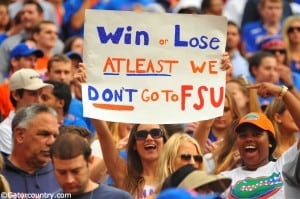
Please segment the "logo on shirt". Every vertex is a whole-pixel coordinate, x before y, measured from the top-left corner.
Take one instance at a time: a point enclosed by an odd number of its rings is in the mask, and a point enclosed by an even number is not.
[[[282,179],[280,173],[273,173],[272,175],[268,177],[248,178],[239,181],[234,185],[232,186],[228,197],[231,199],[245,198],[252,199],[258,198],[263,199],[268,198],[276,193],[280,190],[283,185]]]

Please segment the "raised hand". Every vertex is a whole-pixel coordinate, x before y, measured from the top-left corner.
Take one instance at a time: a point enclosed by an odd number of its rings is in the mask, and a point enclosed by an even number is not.
[[[261,96],[262,97],[278,97],[281,92],[283,88],[280,86],[272,83],[266,82],[262,82],[264,83],[259,83],[252,85],[248,86],[249,89],[255,89],[257,90],[257,94]]]
[[[232,74],[232,71],[233,69],[229,54],[226,52],[225,51],[222,55],[221,62],[221,69],[225,71],[226,71],[226,75],[229,76],[233,75]]]
[[[78,83],[83,83],[87,82],[87,80],[86,69],[85,64],[81,63],[79,63],[79,67],[76,70],[73,76],[73,78],[74,80],[80,82]]]

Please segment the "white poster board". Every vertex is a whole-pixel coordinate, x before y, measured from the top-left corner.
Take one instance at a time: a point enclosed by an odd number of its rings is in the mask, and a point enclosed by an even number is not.
[[[225,92],[225,72],[220,70],[221,56],[225,49],[227,21],[225,17],[202,15],[165,14],[94,10],[86,10],[86,17],[84,27],[84,60],[87,70],[88,82],[83,85],[83,94],[84,116],[110,121],[136,123],[183,123],[213,118],[223,115],[223,107]]]

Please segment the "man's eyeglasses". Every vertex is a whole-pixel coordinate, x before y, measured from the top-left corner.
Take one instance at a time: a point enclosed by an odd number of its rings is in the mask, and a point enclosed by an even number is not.
[[[270,49],[266,50],[266,51],[274,55],[278,52],[278,53],[282,54],[286,54],[286,50],[284,49]]]
[[[163,133],[161,129],[157,128],[154,128],[149,131],[145,130],[136,131],[135,134],[135,139],[138,140],[145,140],[147,137],[149,133],[153,139],[158,139],[162,137],[163,137]]]
[[[191,159],[192,158],[193,158],[195,162],[200,163],[202,163],[203,159],[201,155],[197,155],[185,154],[181,154],[179,157],[182,159],[180,160],[186,161],[190,161]]]
[[[287,29],[287,33],[291,33],[295,31],[296,29],[299,33],[300,31],[300,27],[290,27]]]

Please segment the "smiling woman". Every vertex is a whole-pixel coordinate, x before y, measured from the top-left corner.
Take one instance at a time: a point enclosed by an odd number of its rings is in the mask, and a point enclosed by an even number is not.
[[[232,179],[231,188],[226,192],[226,197],[231,198],[284,198],[282,168],[285,163],[291,161],[298,154],[299,146],[299,142],[290,147],[276,162],[272,162],[272,156],[277,144],[275,138],[275,131],[272,122],[262,113],[251,112],[240,119],[235,131],[237,135],[237,140],[236,144],[242,161],[242,166],[229,171],[222,172],[221,174]],[[269,96],[278,97],[282,94],[283,88],[277,85],[265,82],[248,87],[251,89],[257,89],[258,94],[262,96]],[[300,114],[299,102],[295,96],[291,92],[287,91],[281,96],[293,118],[299,118]],[[295,120],[298,126],[300,122]]]
[[[162,125],[154,124],[138,124],[134,125],[128,138],[127,153],[127,163],[118,155],[118,151],[113,140],[111,133],[105,121],[97,120],[93,120],[93,123],[97,131],[100,142],[104,160],[109,173],[112,177],[117,187],[127,191],[137,198],[142,199],[153,193],[158,183],[157,174],[158,160],[168,136],[166,131]]]
[[[203,161],[202,156],[198,142],[192,137],[186,133],[176,133],[171,136],[169,140],[165,143],[164,149],[160,157],[159,164],[158,174],[159,178],[159,186],[156,190],[156,192],[159,192],[164,181],[167,177],[181,167],[188,164],[192,164],[196,169],[202,170],[203,166]]]
[[[270,160],[274,160],[273,159],[272,155],[275,149],[277,144],[275,138],[275,130],[271,122],[264,114],[260,113],[249,113],[239,121],[239,123],[235,130],[238,135],[237,138],[237,144],[239,147],[240,155],[244,157],[243,160],[244,165],[247,170],[255,170],[256,168],[265,164]],[[260,154],[258,157],[260,161],[253,161],[252,157],[254,152],[259,152]],[[253,140],[248,141],[248,138],[253,138]],[[266,144],[269,147],[265,147]]]
[[[292,71],[295,72],[299,73],[300,71],[300,67],[299,63],[300,59],[299,60],[299,55],[300,49],[299,51],[300,41],[300,20],[298,16],[289,16],[284,22],[282,30],[282,34],[284,42],[286,45],[288,64],[291,68]]]

